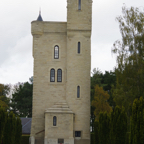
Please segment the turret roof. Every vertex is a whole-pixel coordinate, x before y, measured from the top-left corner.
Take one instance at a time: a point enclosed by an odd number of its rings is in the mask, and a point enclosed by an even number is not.
[[[37,17],[37,21],[43,21],[41,14],[41,10],[39,13],[38,19]]]

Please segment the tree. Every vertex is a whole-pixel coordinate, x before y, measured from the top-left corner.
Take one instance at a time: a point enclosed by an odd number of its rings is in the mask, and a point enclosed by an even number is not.
[[[2,141],[2,139],[5,126],[6,120],[6,111],[2,108],[0,108],[0,144]]]
[[[126,142],[127,125],[127,117],[124,107],[122,107],[122,109],[118,106],[117,105],[111,114],[111,131],[110,135],[111,139],[111,144],[125,144]]]
[[[99,121],[95,121],[94,126],[94,144],[99,144]]]
[[[20,83],[16,85],[15,84],[14,93],[12,95],[12,100],[11,98],[12,103],[11,104],[12,110],[15,114],[20,116],[23,117],[32,117],[32,97],[33,89],[33,85],[32,81],[30,82]]]
[[[144,100],[141,96],[140,99],[135,99],[133,103],[132,110],[131,125],[131,133],[130,140],[130,144],[143,144],[144,142]]]
[[[99,115],[99,127],[98,132],[99,140],[99,144],[110,144],[110,119],[109,114],[108,116],[106,112],[102,113],[102,111]]]
[[[12,86],[8,85],[0,84],[0,106],[6,109],[8,109],[10,100],[7,96],[9,94],[11,87]]]
[[[21,121],[21,120],[18,116],[16,119],[16,126],[15,139],[15,144],[21,144],[22,128]]]
[[[109,105],[107,101],[109,99],[109,95],[108,92],[104,91],[102,87],[99,87],[97,84],[95,87],[95,91],[94,100],[92,102],[92,106],[96,107],[95,108],[94,114],[95,114],[97,121],[99,117],[99,113],[101,112],[105,112],[109,113],[113,110],[112,109]]]
[[[5,124],[4,135],[3,140],[3,144],[15,144],[15,139],[16,125],[16,119],[14,114],[12,113],[14,112],[9,112],[11,113],[7,113],[7,120]]]
[[[95,86],[98,85],[102,87],[103,87],[104,91],[107,91],[110,96],[108,100],[109,105],[113,107],[115,107],[115,101],[114,103],[111,91],[113,85],[114,87],[116,82],[116,77],[114,72],[110,71],[111,72],[105,71],[104,75],[98,68],[96,69],[97,68],[93,69],[93,72],[91,78],[91,103],[94,99],[95,91]],[[95,107],[93,106],[91,106],[91,121],[92,131],[94,131],[94,127],[95,115],[94,116]]]
[[[122,10],[123,16],[119,16],[115,19],[119,22],[120,31],[122,36],[122,41],[118,40],[113,44],[113,48],[112,52],[117,55],[117,68],[115,69],[116,77],[117,77],[116,84],[116,88],[113,92],[114,99],[117,105],[122,106],[124,106],[128,111],[130,102],[132,104],[135,98],[139,98],[140,96],[144,97],[144,93],[143,89],[144,85],[144,57],[143,59],[144,53],[144,14],[137,8],[132,7],[129,9],[124,6],[123,5]]]
[[[10,121],[7,119],[9,119],[8,112],[6,114],[5,129],[4,127],[3,138],[3,144],[8,144],[12,143],[10,141],[10,137],[9,139],[10,135]]]
[[[101,86],[102,75],[103,75],[101,71],[97,68],[98,69],[94,68],[93,71],[91,79],[91,103],[94,99],[95,89],[96,84],[97,85]],[[94,131],[94,127],[95,117],[94,113],[95,109],[95,107],[91,105],[91,123],[92,131]]]

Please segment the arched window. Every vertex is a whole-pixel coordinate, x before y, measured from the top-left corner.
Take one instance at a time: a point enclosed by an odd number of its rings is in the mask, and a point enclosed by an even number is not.
[[[50,72],[50,82],[55,82],[55,69],[51,69]]]
[[[80,86],[77,86],[77,98],[80,98]]]
[[[78,0],[78,10],[81,10],[81,0]]]
[[[78,54],[80,54],[80,42],[78,42]]]
[[[57,117],[55,115],[53,118],[53,126],[56,126],[57,124]]]
[[[54,59],[59,59],[59,46],[57,44],[54,48]]]
[[[59,69],[57,71],[57,82],[62,82],[62,71],[63,70]]]

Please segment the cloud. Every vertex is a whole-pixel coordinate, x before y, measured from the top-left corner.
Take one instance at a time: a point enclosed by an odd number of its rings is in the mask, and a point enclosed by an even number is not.
[[[27,79],[33,75],[33,69],[32,46],[31,25],[31,21],[36,20],[38,16],[40,6],[42,13],[42,17],[44,21],[66,21],[67,13],[66,15],[67,10],[66,6],[67,4],[67,0],[23,0],[25,1],[15,0],[12,1],[8,0],[3,0],[0,5],[1,13],[0,12],[1,21],[0,25],[1,29],[0,40],[0,83],[11,83],[24,82],[29,80]],[[114,41],[121,38],[118,24],[115,20],[116,16],[121,15],[121,8],[124,2],[128,7],[133,6],[139,7],[144,6],[144,1],[142,0],[134,1],[136,0],[93,0],[93,14],[92,37],[92,62],[91,66],[93,70],[93,68],[97,67],[103,71],[108,70],[112,70],[116,63],[116,58],[111,56],[111,48]]]
[[[14,47],[10,47],[7,51],[8,56],[4,63],[1,63],[0,68],[0,74],[1,74],[0,78],[0,82],[3,83],[14,83],[12,84],[19,82],[23,82],[28,81],[28,80],[33,74],[33,66],[32,49],[32,38],[30,34],[20,39],[19,40]]]

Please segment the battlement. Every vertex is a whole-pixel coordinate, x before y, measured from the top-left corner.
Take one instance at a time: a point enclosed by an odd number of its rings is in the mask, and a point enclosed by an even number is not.
[[[32,35],[42,35],[44,33],[66,33],[67,31],[67,22],[54,22],[40,21],[32,21],[31,24],[31,31]]]

